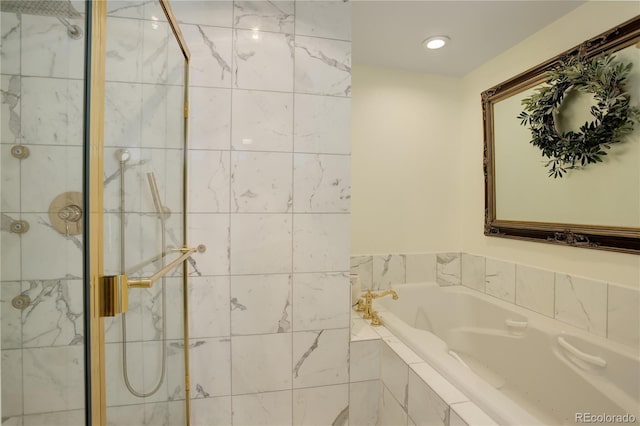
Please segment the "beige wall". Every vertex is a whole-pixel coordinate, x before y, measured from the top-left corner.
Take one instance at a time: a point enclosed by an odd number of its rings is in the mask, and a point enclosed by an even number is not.
[[[352,254],[463,251],[640,288],[640,256],[484,237],[483,233],[484,191],[482,169],[483,144],[480,93],[485,90],[565,50],[638,14],[637,2],[589,2],[474,71],[462,79],[457,79],[361,66],[353,67],[352,133]]]
[[[640,256],[558,246],[485,237],[483,233],[483,179],[481,162],[483,146],[480,93],[485,90],[549,58],[638,14],[637,2],[589,2],[550,25],[523,42],[475,70],[463,79],[465,125],[462,136],[463,150],[462,232],[463,238],[462,251],[490,256],[539,267],[632,286],[640,288]]]
[[[460,161],[462,155],[460,139],[460,80],[401,71],[363,66],[353,66],[352,122],[352,254],[397,253],[459,250],[461,246],[461,187],[462,171]]]

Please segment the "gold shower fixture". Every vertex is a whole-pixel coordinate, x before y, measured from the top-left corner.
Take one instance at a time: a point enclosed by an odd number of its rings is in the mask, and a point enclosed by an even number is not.
[[[57,231],[67,237],[81,234],[83,227],[82,219],[83,215],[82,206],[82,192],[65,192],[54,198],[49,207],[49,218],[52,225]]]

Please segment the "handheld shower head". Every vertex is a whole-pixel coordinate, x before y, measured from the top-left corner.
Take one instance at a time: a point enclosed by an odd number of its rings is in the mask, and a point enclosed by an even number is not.
[[[127,162],[130,158],[130,154],[128,150],[124,149],[120,149],[115,152],[115,154],[116,160],[122,163],[123,163]]]

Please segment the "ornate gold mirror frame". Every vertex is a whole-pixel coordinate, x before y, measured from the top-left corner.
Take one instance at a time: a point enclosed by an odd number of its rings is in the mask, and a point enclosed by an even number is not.
[[[561,62],[574,57],[582,57],[589,59],[601,54],[613,53],[640,42],[640,15],[569,50],[541,64],[483,92],[482,101],[484,132],[485,219],[484,234],[488,236],[541,242],[630,253],[640,253],[640,228],[535,221],[498,219],[496,213],[496,157],[494,133],[495,125],[495,114],[494,107],[496,103],[517,95],[546,81],[545,73]],[[636,123],[636,132],[640,127],[640,123]],[[633,97],[639,96],[639,93],[631,93]]]

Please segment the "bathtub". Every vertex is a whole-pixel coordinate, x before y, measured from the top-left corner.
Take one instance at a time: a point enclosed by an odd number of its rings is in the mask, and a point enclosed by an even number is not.
[[[400,300],[388,298],[376,301],[375,305],[386,328],[407,345],[497,422],[502,425],[524,426],[533,425],[563,425],[576,423],[576,413],[587,413],[591,415],[629,415],[640,421],[640,354],[632,349],[492,297],[460,286],[442,287],[432,283],[394,285]]]

